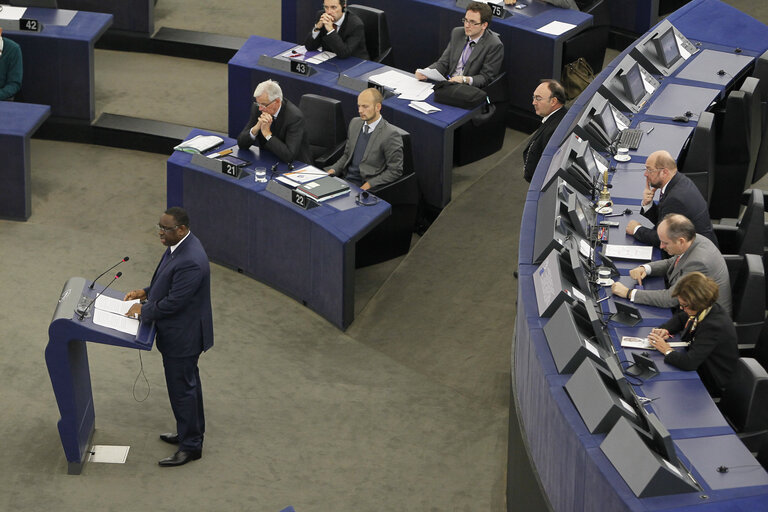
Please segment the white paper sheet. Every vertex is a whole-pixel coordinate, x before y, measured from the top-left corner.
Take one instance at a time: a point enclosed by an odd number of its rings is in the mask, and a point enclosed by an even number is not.
[[[537,30],[537,31],[548,34],[555,35],[560,35],[575,27],[576,25],[568,23],[557,21],[553,21],[545,25]]]
[[[115,329],[121,332],[136,335],[138,330],[139,324],[139,320],[126,317],[125,315],[132,305],[138,303],[138,300],[124,301],[102,295],[96,299],[94,306],[93,318],[94,324],[109,328]]]
[[[2,5],[2,10],[0,10],[0,19],[7,20],[20,20],[26,12],[27,7],[18,7],[6,5]]]
[[[421,101],[411,101],[409,104],[410,107],[415,109],[423,113],[428,114],[441,111],[442,110],[428,103]]]
[[[445,81],[446,79],[439,71],[433,68],[420,68],[416,70],[416,71],[426,76],[428,79],[436,81]]]
[[[604,249],[606,256],[612,258],[629,259],[634,260],[651,261],[653,246],[633,245],[607,244]]]

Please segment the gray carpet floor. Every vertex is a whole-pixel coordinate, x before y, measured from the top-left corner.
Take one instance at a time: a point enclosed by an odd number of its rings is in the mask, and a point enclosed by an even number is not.
[[[515,312],[517,238],[526,185],[520,177],[520,145],[525,135],[509,129],[502,152],[454,171],[453,200],[423,238],[416,238],[409,256],[357,271],[356,321],[343,333],[295,301],[241,274],[212,264],[213,299],[216,345],[200,360],[208,426],[203,459],[180,468],[160,469],[155,462],[173,452],[157,435],[173,429],[159,354],[88,344],[97,422],[94,443],[131,446],[126,464],[87,464],[82,476],[68,476],[56,425],[59,416],[43,357],[49,320],[63,283],[72,275],[92,278],[123,255],[131,255],[116,289],[129,290],[146,284],[163,249],[152,227],[165,206],[165,156],[89,145],[32,140],[33,216],[25,223],[0,221],[0,339],[5,347],[0,366],[2,388],[0,510],[174,511],[178,510],[277,511],[291,504],[299,511],[506,511],[505,495],[510,358]],[[96,50],[96,111],[137,116],[226,131],[226,66],[187,59]],[[155,25],[247,36],[252,33],[279,38],[280,9],[278,0],[206,2],[199,0],[158,0]],[[728,2],[754,11],[754,2]]]

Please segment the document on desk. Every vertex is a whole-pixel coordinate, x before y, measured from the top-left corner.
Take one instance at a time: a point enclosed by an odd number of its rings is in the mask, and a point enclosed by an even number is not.
[[[25,13],[27,9],[26,7],[18,7],[6,5],[2,5],[2,7],[0,10],[0,19],[7,20],[20,20]]]
[[[413,108],[425,114],[435,113],[441,111],[441,109],[434,106],[428,103],[421,101],[412,101],[409,103],[409,107]]]
[[[621,340],[621,346],[625,348],[639,349],[643,350],[654,349],[647,337],[643,338],[628,336],[623,336]],[[673,348],[683,348],[689,346],[689,343],[685,342],[670,342],[666,342]]]
[[[214,135],[198,135],[174,147],[174,150],[196,154],[195,153],[201,154],[222,144],[223,140],[222,138]]]
[[[540,32],[557,36],[562,34],[576,27],[574,24],[557,21],[553,21],[549,23],[536,30]]]
[[[94,314],[93,318],[94,324],[114,329],[129,334],[136,335],[139,325],[139,320],[126,317],[125,315],[132,305],[138,303],[140,300],[124,301],[102,295],[96,299],[94,306]]]
[[[632,260],[651,261],[653,248],[652,246],[636,245],[607,244],[604,249],[604,254],[611,258],[628,259]]]
[[[416,79],[415,76],[394,70],[388,70],[386,72],[370,76],[369,80],[377,84],[393,90],[398,95],[400,99],[409,100],[421,101],[427,98],[432,93],[433,87],[432,83],[423,82]]]
[[[276,180],[281,182],[293,188],[294,188],[304,183],[307,183],[328,175],[326,171],[310,165],[295,171],[289,172],[277,177]]]

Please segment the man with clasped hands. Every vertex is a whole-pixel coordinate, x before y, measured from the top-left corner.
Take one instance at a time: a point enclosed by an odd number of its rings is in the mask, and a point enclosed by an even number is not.
[[[304,45],[310,51],[320,48],[335,53],[337,57],[342,58],[355,57],[367,60],[369,56],[366,47],[364,26],[362,20],[353,13],[346,10],[346,0],[324,0],[323,11],[318,12],[318,20],[305,40]]]

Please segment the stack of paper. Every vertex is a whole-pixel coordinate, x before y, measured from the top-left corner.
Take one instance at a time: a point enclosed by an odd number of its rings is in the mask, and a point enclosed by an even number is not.
[[[321,177],[328,176],[328,172],[313,166],[309,165],[301,169],[286,173],[276,178],[276,180],[281,182],[293,188],[305,183],[315,180]]]
[[[96,299],[93,320],[94,324],[118,330],[129,334],[136,335],[139,325],[139,321],[125,316],[132,305],[138,303],[138,300],[124,301],[102,295]]]
[[[432,93],[433,85],[428,83],[417,80],[415,76],[394,70],[389,70],[385,72],[368,77],[370,81],[393,90],[398,95],[400,99],[421,101],[427,98]]]
[[[223,139],[220,137],[212,135],[198,135],[174,147],[174,150],[182,151],[190,153],[203,153],[223,143]]]
[[[428,114],[440,111],[442,110],[428,103],[421,101],[412,101],[409,103],[409,107],[413,108],[425,114]]]

